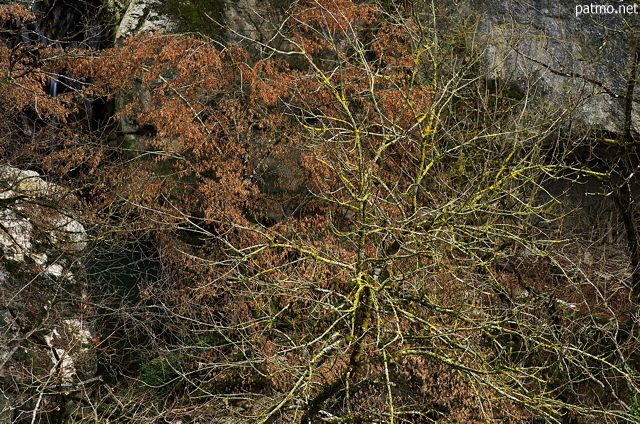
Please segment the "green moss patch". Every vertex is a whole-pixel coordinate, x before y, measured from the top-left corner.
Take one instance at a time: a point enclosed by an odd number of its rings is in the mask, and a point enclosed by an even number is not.
[[[213,38],[219,38],[221,31],[221,23],[223,16],[223,6],[221,1],[217,0],[167,0],[166,5],[168,14],[174,17],[179,24],[179,31],[183,32],[198,33]]]

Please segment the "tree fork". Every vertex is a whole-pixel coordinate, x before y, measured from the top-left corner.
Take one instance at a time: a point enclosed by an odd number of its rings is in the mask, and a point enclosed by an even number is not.
[[[308,424],[319,413],[323,403],[329,399],[332,395],[344,390],[347,383],[352,374],[356,372],[361,366],[362,346],[364,337],[369,327],[371,311],[370,307],[372,294],[369,286],[365,284],[359,296],[360,300],[354,313],[353,336],[354,343],[349,358],[349,364],[346,370],[342,375],[327,386],[319,393],[307,404],[307,408],[300,421],[301,424]]]

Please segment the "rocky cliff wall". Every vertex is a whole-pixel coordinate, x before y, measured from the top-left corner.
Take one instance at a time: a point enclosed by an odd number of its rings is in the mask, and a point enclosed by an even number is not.
[[[637,101],[639,93],[633,79],[637,66],[637,46],[635,40],[640,29],[638,25],[639,15],[616,9],[613,13],[591,14],[573,4],[546,0],[522,1],[473,0],[456,5],[460,16],[477,18],[473,48],[482,54],[484,72],[489,79],[499,79],[513,82],[523,91],[532,92],[539,106],[554,114],[570,114],[573,125],[581,130],[597,129],[622,134],[630,129],[637,132],[640,124]]]
[[[93,320],[84,269],[80,257],[86,246],[87,235],[83,226],[74,217],[79,203],[76,198],[61,186],[45,181],[38,173],[0,165],[0,423],[22,422],[39,401],[43,411],[57,410],[62,415],[72,405],[62,404],[61,394],[85,390],[84,382],[93,378],[97,366],[94,343]]]
[[[443,28],[468,33],[468,54],[481,54],[484,75],[490,80],[501,80],[517,86],[520,91],[530,93],[538,106],[554,116],[569,115],[574,128],[583,132],[594,129],[620,134],[639,131],[640,117],[637,105],[640,93],[633,80],[637,66],[637,45],[635,41],[640,31],[638,24],[639,15],[615,12],[603,14],[577,13],[576,5],[548,0],[525,1],[521,0],[469,0],[461,1],[449,0],[438,4],[447,12],[447,16],[440,15],[437,20]],[[209,13],[198,6],[198,1],[187,2],[191,8],[171,8],[172,0],[131,0],[117,28],[116,37],[118,42],[131,35],[144,31],[170,32],[176,30],[189,16],[193,23]],[[221,0],[216,7],[214,15],[226,26],[226,39],[236,41],[245,36],[261,39],[272,35],[269,21],[276,19],[287,6],[283,1],[257,2],[253,0],[233,1]]]

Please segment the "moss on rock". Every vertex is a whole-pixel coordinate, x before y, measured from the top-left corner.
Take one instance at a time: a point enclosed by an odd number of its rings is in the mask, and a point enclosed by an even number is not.
[[[221,23],[223,16],[223,5],[221,0],[166,0],[167,13],[174,18],[178,23],[180,32],[185,32],[198,33],[215,39],[219,38],[222,31],[221,27]]]

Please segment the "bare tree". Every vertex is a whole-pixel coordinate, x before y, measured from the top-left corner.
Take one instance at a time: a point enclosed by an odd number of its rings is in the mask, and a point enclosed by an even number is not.
[[[126,325],[144,333],[148,344],[137,351],[138,365],[103,387],[85,403],[95,414],[77,420],[148,422],[185,416],[241,422],[536,422],[572,423],[590,417],[609,422],[637,420],[636,340],[620,329],[626,312],[615,311],[614,297],[629,294],[622,285],[600,286],[571,250],[574,245],[562,235],[559,195],[549,189],[550,183],[594,171],[571,163],[548,139],[565,116],[543,119],[529,109],[531,92],[517,92],[478,73],[479,56],[468,52],[463,32],[449,38],[432,24],[436,10],[410,18],[372,4],[340,0],[297,2],[271,31],[273,39],[252,40],[237,33],[243,44],[224,47],[204,37],[153,34],[131,38],[123,46],[73,58],[74,75],[91,77],[90,95],[136,94],[119,116],[140,129],[133,141],[113,151],[83,148],[81,158],[100,151],[101,157],[76,181],[90,185],[86,210],[104,238],[145,240],[152,249],[160,271],[135,285],[142,302],[130,308],[107,306]],[[74,163],[71,155],[59,155],[61,165]]]

